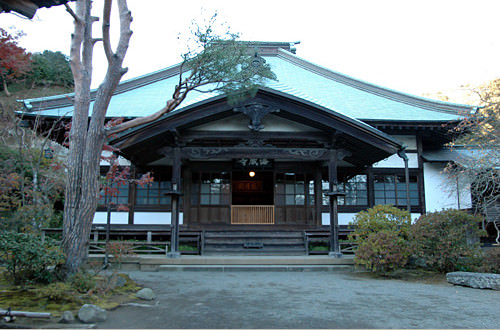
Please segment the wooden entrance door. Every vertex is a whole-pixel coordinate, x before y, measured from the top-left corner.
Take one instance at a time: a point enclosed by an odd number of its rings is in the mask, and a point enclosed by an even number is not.
[[[232,181],[232,196],[231,219],[231,224],[274,224],[274,181],[273,172],[269,171],[234,171]]]

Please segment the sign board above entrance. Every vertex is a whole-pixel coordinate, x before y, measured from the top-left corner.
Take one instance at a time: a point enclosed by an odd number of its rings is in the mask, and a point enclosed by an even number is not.
[[[261,170],[266,169],[273,169],[273,160],[271,159],[259,158],[243,158],[239,159],[235,159],[233,162],[233,168],[236,169],[254,169],[252,170],[259,169]]]

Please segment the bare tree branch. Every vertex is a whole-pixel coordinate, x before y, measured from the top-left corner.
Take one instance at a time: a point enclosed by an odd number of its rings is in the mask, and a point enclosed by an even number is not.
[[[66,2],[64,5],[66,9],[67,12],[73,17],[75,21],[81,21],[81,19],[71,8]]]
[[[110,19],[112,4],[112,0],[105,0],[104,4],[103,13],[102,31],[103,37],[103,45],[106,56],[108,63],[109,64],[110,64],[112,59],[113,53],[111,46],[110,37]]]

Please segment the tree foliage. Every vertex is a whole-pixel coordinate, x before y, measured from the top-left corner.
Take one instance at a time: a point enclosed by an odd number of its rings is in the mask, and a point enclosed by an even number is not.
[[[39,123],[35,124],[35,131],[19,126],[19,119],[17,122],[11,123],[2,132],[1,138],[3,143],[0,147],[0,230],[8,230],[29,232],[37,230],[44,226],[51,225],[60,218],[54,204],[62,199],[64,176],[64,171],[58,156],[49,142],[48,138],[49,132],[46,137],[35,134]]]
[[[217,13],[210,18],[205,26],[194,25],[192,29],[193,36],[189,50],[182,55],[183,61],[180,68],[178,83],[165,107],[151,115],[131,120],[107,129],[108,136],[155,120],[178,107],[191,91],[196,91],[204,93],[221,93],[226,95],[229,103],[234,104],[246,98],[254,96],[259,86],[265,85],[266,79],[275,80],[276,76],[264,59],[259,56],[249,43],[241,42],[238,35],[230,32],[219,34],[214,31],[217,24]]]
[[[34,53],[32,56],[32,68],[28,75],[28,80],[30,80],[33,86],[43,86],[45,87],[55,85],[66,87],[72,87],[74,84],[73,77],[68,57],[60,52],[54,52],[46,49],[43,53]]]
[[[475,112],[466,116],[454,130],[455,138],[450,145],[457,150],[464,150],[469,156],[460,158],[460,164],[449,164],[446,170],[450,176],[455,177],[466,178],[470,183],[469,187],[472,195],[475,199],[476,210],[484,213],[487,208],[498,201],[500,192],[500,79],[492,81],[476,90],[481,99],[482,107],[478,108]]]
[[[26,52],[24,48],[20,47],[18,43],[19,38],[23,36],[23,32],[17,32],[12,34],[0,27],[0,77],[4,91],[7,96],[11,96],[7,86],[8,83],[22,77],[27,72],[30,70],[31,63],[30,54]]]

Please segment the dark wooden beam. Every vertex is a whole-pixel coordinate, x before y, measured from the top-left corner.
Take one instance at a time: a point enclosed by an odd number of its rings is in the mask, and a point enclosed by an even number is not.
[[[315,148],[283,148],[263,147],[259,148],[245,147],[223,147],[219,148],[215,147],[182,147],[181,151],[183,158],[192,159],[230,158],[259,158],[282,159],[309,160],[325,160],[329,159],[329,153],[327,149]],[[163,154],[169,154],[171,151],[167,148],[163,150]]]

